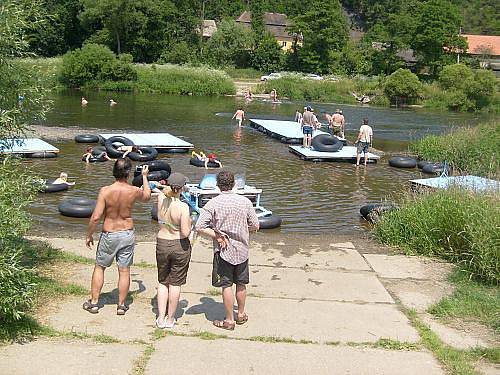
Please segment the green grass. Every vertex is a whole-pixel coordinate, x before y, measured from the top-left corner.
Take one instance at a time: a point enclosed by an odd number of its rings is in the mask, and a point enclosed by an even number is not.
[[[252,68],[241,68],[227,67],[223,69],[230,77],[236,80],[250,80],[260,79],[260,77],[265,74]]]
[[[500,336],[500,288],[498,287],[485,285],[468,279],[466,275],[458,269],[450,276],[450,281],[454,284],[455,288],[452,295],[444,298],[440,301],[429,308],[428,312],[440,318],[456,318],[479,322],[493,329]]]
[[[145,349],[141,356],[134,361],[133,369],[132,370],[132,374],[137,375],[141,375],[145,373],[145,370],[148,362],[155,350],[154,346],[150,344],[148,344]]]
[[[435,192],[404,196],[399,209],[386,214],[375,224],[374,233],[379,241],[385,244],[397,246],[409,255],[417,255],[436,256],[455,263],[470,277],[496,285],[500,284],[500,251],[498,251],[500,242],[500,197],[497,192],[490,195],[475,193],[460,189],[448,189]]]
[[[498,151],[500,148],[500,124],[496,121],[489,123],[480,125],[475,127],[458,129],[448,134],[440,136],[428,136],[415,143],[410,145],[411,150],[413,151],[422,159],[433,161],[442,161],[446,160],[452,167],[456,174],[458,172],[496,178],[500,178],[500,160],[498,156]]]

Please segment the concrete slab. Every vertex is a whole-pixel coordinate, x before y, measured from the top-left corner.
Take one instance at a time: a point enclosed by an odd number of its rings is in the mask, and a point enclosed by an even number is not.
[[[41,319],[45,323],[54,328],[61,331],[73,331],[95,335],[102,334],[110,336],[122,341],[143,340],[148,341],[155,328],[154,324],[155,314],[152,309],[157,307],[153,306],[150,301],[144,300],[136,299],[130,304],[130,308],[125,316],[116,316],[116,301],[112,301],[112,298],[103,298],[102,302],[106,303],[100,310],[98,314],[91,314],[82,309],[82,305],[86,298],[78,297],[71,297],[51,306],[50,306]]]
[[[308,299],[334,301],[389,303],[394,303],[392,298],[377,278],[372,274],[317,270],[259,267],[253,265],[250,269],[250,276],[249,293],[259,297],[267,297],[297,299]],[[131,291],[135,292],[138,298],[151,298],[156,294],[157,276],[156,268],[147,268],[133,267],[131,273]],[[191,263],[188,275],[187,283],[183,288],[184,292],[204,293],[211,289],[211,280],[212,264]],[[86,265],[75,265],[70,281],[89,288],[91,277],[92,266]],[[106,271],[103,291],[116,293],[117,271],[114,266]]]
[[[387,278],[392,278],[403,279],[407,278],[414,279],[437,279],[444,280],[453,267],[449,264],[445,263],[430,258],[409,256],[397,255],[365,254],[363,255],[373,269],[380,277]]]
[[[146,368],[145,374],[157,374],[164,373],[166,368],[170,368],[177,374],[194,374],[203,372],[205,374],[237,373],[276,374],[314,374],[401,375],[431,375],[444,373],[430,353],[422,352],[409,352],[354,348],[343,346],[314,345],[254,342],[250,341],[226,340],[208,341],[195,338],[170,336],[161,340],[156,344],[156,348]]]
[[[94,375],[107,374],[131,374],[134,360],[139,357],[144,349],[141,345],[121,344],[100,344],[89,341],[77,341],[63,340],[39,339],[25,344],[15,344],[0,348],[0,373],[12,375],[29,375],[36,374],[43,375],[64,374],[71,375],[90,374]]]
[[[465,350],[471,349],[477,347],[488,347],[489,345],[479,338],[473,336],[468,332],[464,332],[444,325],[438,322],[428,315],[423,315],[423,321],[430,327],[432,331],[438,335],[443,342],[453,347],[458,349]]]
[[[353,243],[351,242],[346,242],[342,243],[334,243],[330,244],[331,247],[338,248],[342,248],[355,249],[355,247]]]
[[[410,324],[405,315],[400,312],[395,305],[341,303],[337,302],[303,301],[278,299],[256,298],[249,297],[246,304],[246,308],[250,319],[247,324],[239,326],[233,331],[222,332],[230,337],[239,338],[248,338],[258,336],[270,336],[317,342],[374,342],[382,338],[389,338],[395,340],[410,342],[419,342],[418,333]],[[180,308],[177,314],[179,318],[175,331],[185,333],[197,333],[203,331],[207,331],[217,334],[221,334],[221,330],[213,326],[212,321],[216,319],[224,319],[225,313],[221,296],[205,296],[183,293],[181,297],[186,307]]]

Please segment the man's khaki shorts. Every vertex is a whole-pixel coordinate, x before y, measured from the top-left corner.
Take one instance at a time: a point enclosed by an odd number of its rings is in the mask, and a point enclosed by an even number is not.
[[[112,264],[114,259],[116,259],[117,265],[124,268],[132,266],[135,244],[135,239],[134,230],[125,230],[127,231],[109,232],[101,232],[96,254],[96,264],[103,267],[108,267]]]

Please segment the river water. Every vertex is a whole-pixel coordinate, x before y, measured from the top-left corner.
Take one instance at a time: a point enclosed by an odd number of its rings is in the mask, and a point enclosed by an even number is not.
[[[372,166],[356,168],[351,163],[309,162],[303,161],[288,151],[288,146],[265,136],[248,126],[238,129],[230,118],[238,105],[243,105],[248,117],[288,120],[293,119],[296,111],[307,103],[284,103],[277,105],[258,100],[248,104],[238,98],[185,97],[141,94],[127,94],[66,91],[54,97],[54,107],[44,125],[103,129],[118,132],[167,132],[185,139],[206,152],[216,152],[227,169],[246,176],[247,183],[263,189],[262,205],[283,218],[282,228],[275,230],[287,234],[351,234],[366,230],[366,225],[359,215],[359,206],[390,197],[407,188],[409,179],[421,177],[419,170],[405,170],[389,167],[387,163],[388,155]],[[59,158],[25,161],[37,173],[48,178],[56,178],[60,171],[67,171],[77,185],[65,193],[40,194],[31,208],[36,229],[45,232],[83,233],[88,219],[71,219],[59,215],[57,206],[61,199],[72,197],[86,197],[95,199],[100,187],[113,182],[111,162],[86,165],[80,160],[86,146],[69,141],[51,142],[61,150]],[[407,110],[313,103],[316,112],[330,111],[341,108],[346,116],[346,137],[353,142],[362,119],[367,116],[374,130],[374,147],[388,153],[406,152],[409,142],[428,134],[439,134],[456,126],[473,125],[481,119],[473,116],[448,113],[434,113],[421,110]],[[183,173],[193,182],[197,182],[205,173],[205,169],[189,166],[189,154],[163,154],[174,170]],[[149,213],[151,203],[138,205],[133,213],[137,229],[149,231],[152,225]],[[80,98],[84,94],[90,102],[87,108],[80,107]],[[108,103],[111,97],[119,103],[111,108]]]

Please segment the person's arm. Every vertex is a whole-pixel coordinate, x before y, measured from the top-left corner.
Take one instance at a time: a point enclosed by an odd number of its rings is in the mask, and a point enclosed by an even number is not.
[[[186,203],[182,203],[182,207],[180,225],[180,231],[181,237],[185,238],[189,237],[190,233],[191,233],[192,221],[190,214],[189,207]]]
[[[201,211],[200,215],[197,221],[196,227],[196,231],[200,234],[210,238],[217,241],[221,249],[225,249],[229,245],[229,241],[228,237],[223,235],[222,232],[216,231],[210,227],[212,224],[212,211],[209,205],[210,201]]]
[[[91,153],[87,153],[85,159],[86,163],[90,163],[89,159],[90,159],[92,155]]]
[[[232,120],[236,118],[237,112],[235,112],[232,118]]]
[[[143,202],[146,202],[150,200],[151,196],[151,191],[147,177],[149,170],[149,169],[148,165],[143,165],[142,174],[143,183],[143,187],[142,189],[138,188],[137,191],[137,199]]]
[[[247,217],[247,221],[249,229],[249,231],[258,231],[260,227],[259,221],[254,208],[251,202],[249,202]]]
[[[362,136],[362,131],[360,130],[357,138],[355,143],[359,142]]]
[[[85,242],[87,247],[90,248],[94,245],[93,239],[93,235],[99,222],[101,218],[104,213],[105,207],[105,197],[104,199],[105,192],[105,188],[101,188],[98,197],[97,201],[96,206],[91,217],[89,221],[86,240]]]

